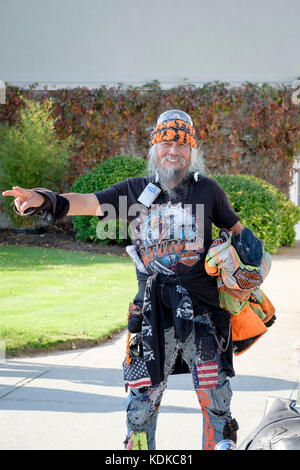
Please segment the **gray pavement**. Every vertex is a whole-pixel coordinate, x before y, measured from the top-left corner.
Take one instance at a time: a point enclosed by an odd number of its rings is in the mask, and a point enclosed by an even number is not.
[[[121,363],[125,354],[126,336],[124,332],[105,344],[94,348],[6,360],[0,367],[0,449],[92,449],[120,450],[125,436],[125,422],[124,403],[126,396],[123,384]],[[293,343],[300,340],[300,241],[294,247],[282,249],[273,258],[272,270],[262,287],[276,307],[277,320],[264,336],[248,351],[234,359],[236,375],[231,381],[233,391],[232,412],[240,426],[238,443],[259,423],[263,416],[267,397],[272,396],[295,398],[300,374],[299,367],[292,361]],[[157,450],[192,450],[201,448],[202,417],[196,396],[192,389],[191,375],[171,376],[164,396],[158,421]]]

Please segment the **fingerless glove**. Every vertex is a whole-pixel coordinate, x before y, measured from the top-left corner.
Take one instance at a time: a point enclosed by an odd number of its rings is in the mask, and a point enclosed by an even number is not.
[[[44,202],[38,207],[30,207],[24,211],[24,214],[20,213],[14,203],[14,210],[18,215],[30,217],[30,216],[37,215],[41,217],[47,224],[51,225],[55,225],[57,219],[64,217],[68,213],[69,209],[69,200],[59,194],[45,188],[33,188],[32,190],[39,194],[43,195],[45,198]]]

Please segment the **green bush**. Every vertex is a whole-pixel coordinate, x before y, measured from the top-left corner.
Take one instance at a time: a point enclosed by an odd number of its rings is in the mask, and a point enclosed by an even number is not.
[[[54,127],[55,121],[51,116],[52,103],[49,99],[42,104],[24,99],[25,107],[20,110],[19,119],[12,127],[7,124],[0,128],[0,184],[1,192],[18,185],[25,188],[42,187],[48,187],[55,191],[60,191],[62,182],[66,179],[69,169],[69,156],[74,140],[70,138],[62,141],[58,139]],[[1,197],[1,206],[3,210],[11,219],[15,226],[32,227],[39,225],[40,221],[38,217],[29,218],[17,216],[11,206],[12,198]]]
[[[271,184],[257,177],[250,175],[244,175],[249,180],[256,181],[270,191],[276,198],[279,210],[279,220],[280,242],[280,246],[292,246],[294,243],[296,234],[295,227],[300,218],[300,208],[297,206],[290,200],[277,188]]]
[[[105,189],[113,184],[131,177],[135,177],[144,176],[146,172],[146,161],[141,158],[124,155],[114,157],[103,162],[88,173],[79,177],[73,184],[71,188],[71,192],[82,193],[91,193]],[[105,222],[101,225],[97,216],[73,216],[73,226],[76,233],[76,238],[81,241],[92,241],[99,244],[104,244],[113,243],[114,240],[107,238],[101,241],[97,236],[96,230],[102,229],[106,231]],[[122,245],[125,241],[118,236],[118,226],[125,223],[127,229],[127,222],[121,221],[117,221],[117,237],[116,242]],[[114,222],[112,222],[114,228]]]
[[[233,208],[240,217],[241,224],[248,227],[264,242],[266,251],[270,253],[276,253],[277,249],[280,245],[281,232],[279,224],[280,216],[280,212],[277,200],[273,192],[262,184],[259,180],[252,179],[245,175],[210,175],[211,178],[217,181],[227,194]],[[215,228],[213,232],[213,237],[217,236],[218,232]]]

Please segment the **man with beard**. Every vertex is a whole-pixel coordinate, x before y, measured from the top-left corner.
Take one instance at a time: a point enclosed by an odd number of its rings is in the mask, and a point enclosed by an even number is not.
[[[128,339],[127,354],[123,364],[125,384],[131,388],[126,401],[127,421],[127,433],[125,443],[127,449],[144,448],[155,449],[155,435],[158,412],[169,374],[190,372],[203,415],[203,449],[213,449],[223,437],[236,441],[237,421],[231,417],[230,406],[232,392],[228,378],[234,375],[232,360],[232,341],[230,331],[230,314],[220,307],[216,279],[207,275],[204,268],[205,257],[212,241],[212,224],[237,234],[243,229],[222,188],[212,179],[205,177],[195,138],[195,131],[191,117],[181,110],[169,110],[159,116],[151,136],[151,146],[148,159],[149,177],[129,178],[94,194],[57,194],[43,188],[25,189],[19,187],[3,192],[4,196],[14,196],[15,210],[21,215],[40,215],[52,222],[66,215],[97,215],[101,218],[108,204],[112,205],[117,219],[120,213],[120,199],[126,197],[127,207],[127,219],[130,225],[133,242],[131,253],[136,260],[139,291],[130,306],[128,330],[136,335]]]

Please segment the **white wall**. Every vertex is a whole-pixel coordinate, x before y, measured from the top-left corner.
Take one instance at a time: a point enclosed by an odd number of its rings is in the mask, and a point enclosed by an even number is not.
[[[300,0],[126,0],[0,0],[0,78],[12,84],[25,85],[35,83],[63,86],[87,85],[92,87],[101,84],[129,83],[138,84],[156,79],[167,86],[182,82],[185,78],[194,83],[218,80],[232,82],[291,82],[300,75],[300,25]]]
[[[294,168],[298,171],[294,173],[293,178],[293,183],[290,189],[290,199],[297,205],[299,205],[300,181],[299,173],[300,171],[300,155],[299,155],[294,164]],[[296,235],[296,240],[300,240],[300,220],[296,226],[295,225]]]

